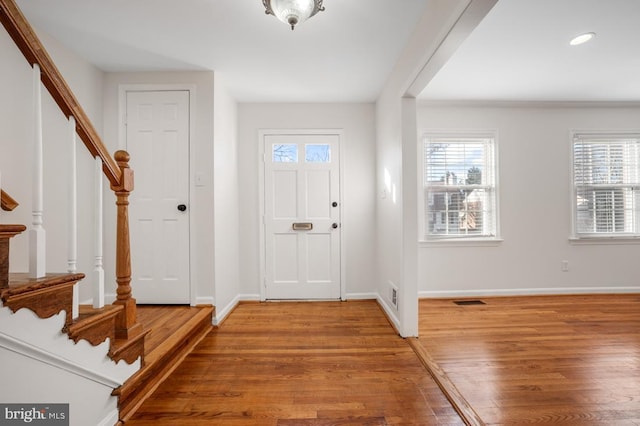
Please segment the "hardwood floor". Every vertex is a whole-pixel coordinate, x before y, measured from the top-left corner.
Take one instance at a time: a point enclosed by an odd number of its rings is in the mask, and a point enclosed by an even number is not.
[[[486,305],[457,306],[450,300],[420,300],[420,342],[483,421],[489,425],[537,424],[640,426],[640,295],[622,295],[483,298]]]
[[[463,425],[461,421],[405,340],[397,336],[375,301],[351,301],[346,302],[296,303],[252,303],[239,305],[219,329],[210,332],[176,370],[136,412],[126,426],[159,425],[375,425]]]
[[[145,354],[143,367],[113,393],[119,397],[118,403],[121,421],[126,422],[136,410],[146,399],[174,370],[179,364],[192,350],[197,344],[212,328],[212,321],[213,307],[209,306],[194,307],[175,305],[164,306],[148,305],[138,305],[137,310],[137,319],[143,326],[145,330],[151,330],[146,334],[144,349]]]

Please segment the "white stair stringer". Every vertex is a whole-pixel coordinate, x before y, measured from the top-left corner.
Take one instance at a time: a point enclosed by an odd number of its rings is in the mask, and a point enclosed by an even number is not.
[[[95,347],[83,339],[76,343],[61,331],[65,320],[65,311],[46,319],[40,319],[30,309],[21,309],[14,313],[0,303],[0,379],[4,385],[0,389],[0,400],[4,403],[68,403],[70,407],[70,425],[113,425],[118,421],[117,397],[111,395],[113,390],[123,384],[125,380],[140,369],[140,358],[131,364],[121,361],[117,363],[108,357],[109,339]]]

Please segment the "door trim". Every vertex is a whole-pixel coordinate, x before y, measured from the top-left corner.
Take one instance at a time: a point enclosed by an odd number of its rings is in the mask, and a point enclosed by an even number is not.
[[[195,239],[192,213],[197,206],[194,204],[192,194],[195,193],[194,187],[195,183],[194,171],[195,157],[194,140],[195,128],[196,94],[196,85],[190,84],[120,84],[118,87],[118,149],[126,149],[126,127],[125,125],[127,92],[138,92],[177,91],[185,91],[189,92],[189,139],[188,143],[189,155],[189,188],[187,196],[189,222],[189,300],[190,306],[197,306],[197,296],[195,283],[197,279],[195,266],[195,256],[193,255],[195,248]],[[133,295],[135,299],[135,289],[133,289]],[[135,190],[135,177],[134,179],[134,192]]]
[[[343,148],[344,130],[342,129],[328,128],[330,129],[260,129],[258,133],[258,143],[259,149],[258,153],[259,207],[259,229],[260,273],[259,281],[260,293],[260,301],[266,301],[266,249],[265,226],[265,167],[266,155],[264,147],[265,145],[264,141],[266,136],[289,135],[330,135],[338,137],[338,144],[340,152],[339,173],[339,180],[340,194],[339,199],[340,205],[339,220],[341,227],[344,222],[345,213],[344,192],[345,177],[344,172],[344,160],[345,156]],[[340,298],[342,301],[346,300],[346,281],[345,248],[346,233],[344,229],[341,229],[340,248]]]

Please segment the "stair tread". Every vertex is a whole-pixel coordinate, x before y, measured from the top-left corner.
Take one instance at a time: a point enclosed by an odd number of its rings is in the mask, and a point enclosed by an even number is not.
[[[159,346],[153,351],[146,355],[145,359],[148,364],[151,364],[161,359],[172,352],[168,349],[179,347],[184,341],[200,332],[198,324],[203,324],[207,327],[211,327],[211,316],[213,311],[212,307],[202,309],[195,316],[186,322]]]
[[[23,232],[27,229],[25,225],[15,224],[0,224],[0,236],[12,236]]]
[[[124,308],[120,305],[106,305],[101,308],[95,308],[91,305],[79,305],[79,320],[90,318],[94,318],[94,319],[99,317],[117,315],[118,311],[122,310]]]
[[[50,273],[40,278],[30,278],[28,273],[11,273],[9,276],[9,287],[0,289],[0,296],[3,300],[8,297],[14,296],[30,292],[73,283],[82,280],[86,275],[82,273]]]
[[[175,330],[159,345],[151,351],[145,353],[145,364],[137,373],[132,376],[120,387],[114,390],[113,394],[118,396],[121,419],[128,419],[138,407],[155,389],[182,361],[193,349],[196,345],[212,328],[211,319],[214,309],[213,307],[203,307],[198,313]]]
[[[119,312],[124,308],[119,305],[106,305],[101,308],[95,308],[90,305],[79,305],[79,315],[69,327],[69,331],[72,332],[90,327],[94,323],[117,316]]]
[[[144,329],[141,333],[133,337],[127,339],[123,338],[115,338],[112,350],[113,353],[116,353],[134,344],[138,340],[147,335],[151,330],[149,329]]]
[[[119,305],[107,305],[101,308],[94,308],[90,305],[79,305],[79,315],[65,330],[73,341],[85,340],[95,346],[103,342],[108,338],[110,339],[110,346],[113,347],[115,332],[115,325],[116,317],[124,308]]]
[[[126,339],[122,338],[115,338],[110,348],[109,355],[116,362],[123,360],[130,364],[135,361],[138,357],[142,357],[141,362],[143,366],[145,361],[144,348],[145,337],[150,333],[151,329],[143,329],[140,333],[135,336]]]

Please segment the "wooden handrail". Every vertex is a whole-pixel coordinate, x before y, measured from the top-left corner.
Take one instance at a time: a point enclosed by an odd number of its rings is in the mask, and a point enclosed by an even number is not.
[[[117,199],[116,262],[117,298],[114,304],[120,304],[125,307],[117,319],[116,330],[116,337],[131,339],[142,334],[142,327],[136,318],[136,300],[132,297],[130,284],[131,278],[130,243],[129,239],[128,200],[129,194],[133,189],[133,171],[128,167],[129,154],[124,151],[116,151],[115,158],[110,155],[89,119],[27,20],[13,0],[0,0],[0,21],[31,66],[37,64],[40,68],[41,80],[63,113],[69,118],[74,117],[76,132],[92,155],[102,160],[102,170],[109,181]]]
[[[13,0],[0,0],[0,20],[14,42],[30,65],[38,64],[41,69],[43,83],[63,113],[68,117],[73,116],[77,122],[76,127],[78,135],[93,156],[99,156],[102,160],[104,173],[112,185],[120,185],[121,171],[114,158],[110,155],[89,119],[37,36],[35,32]]]
[[[20,204],[16,201],[8,194],[3,190],[0,190],[0,208],[5,211],[12,211]]]

